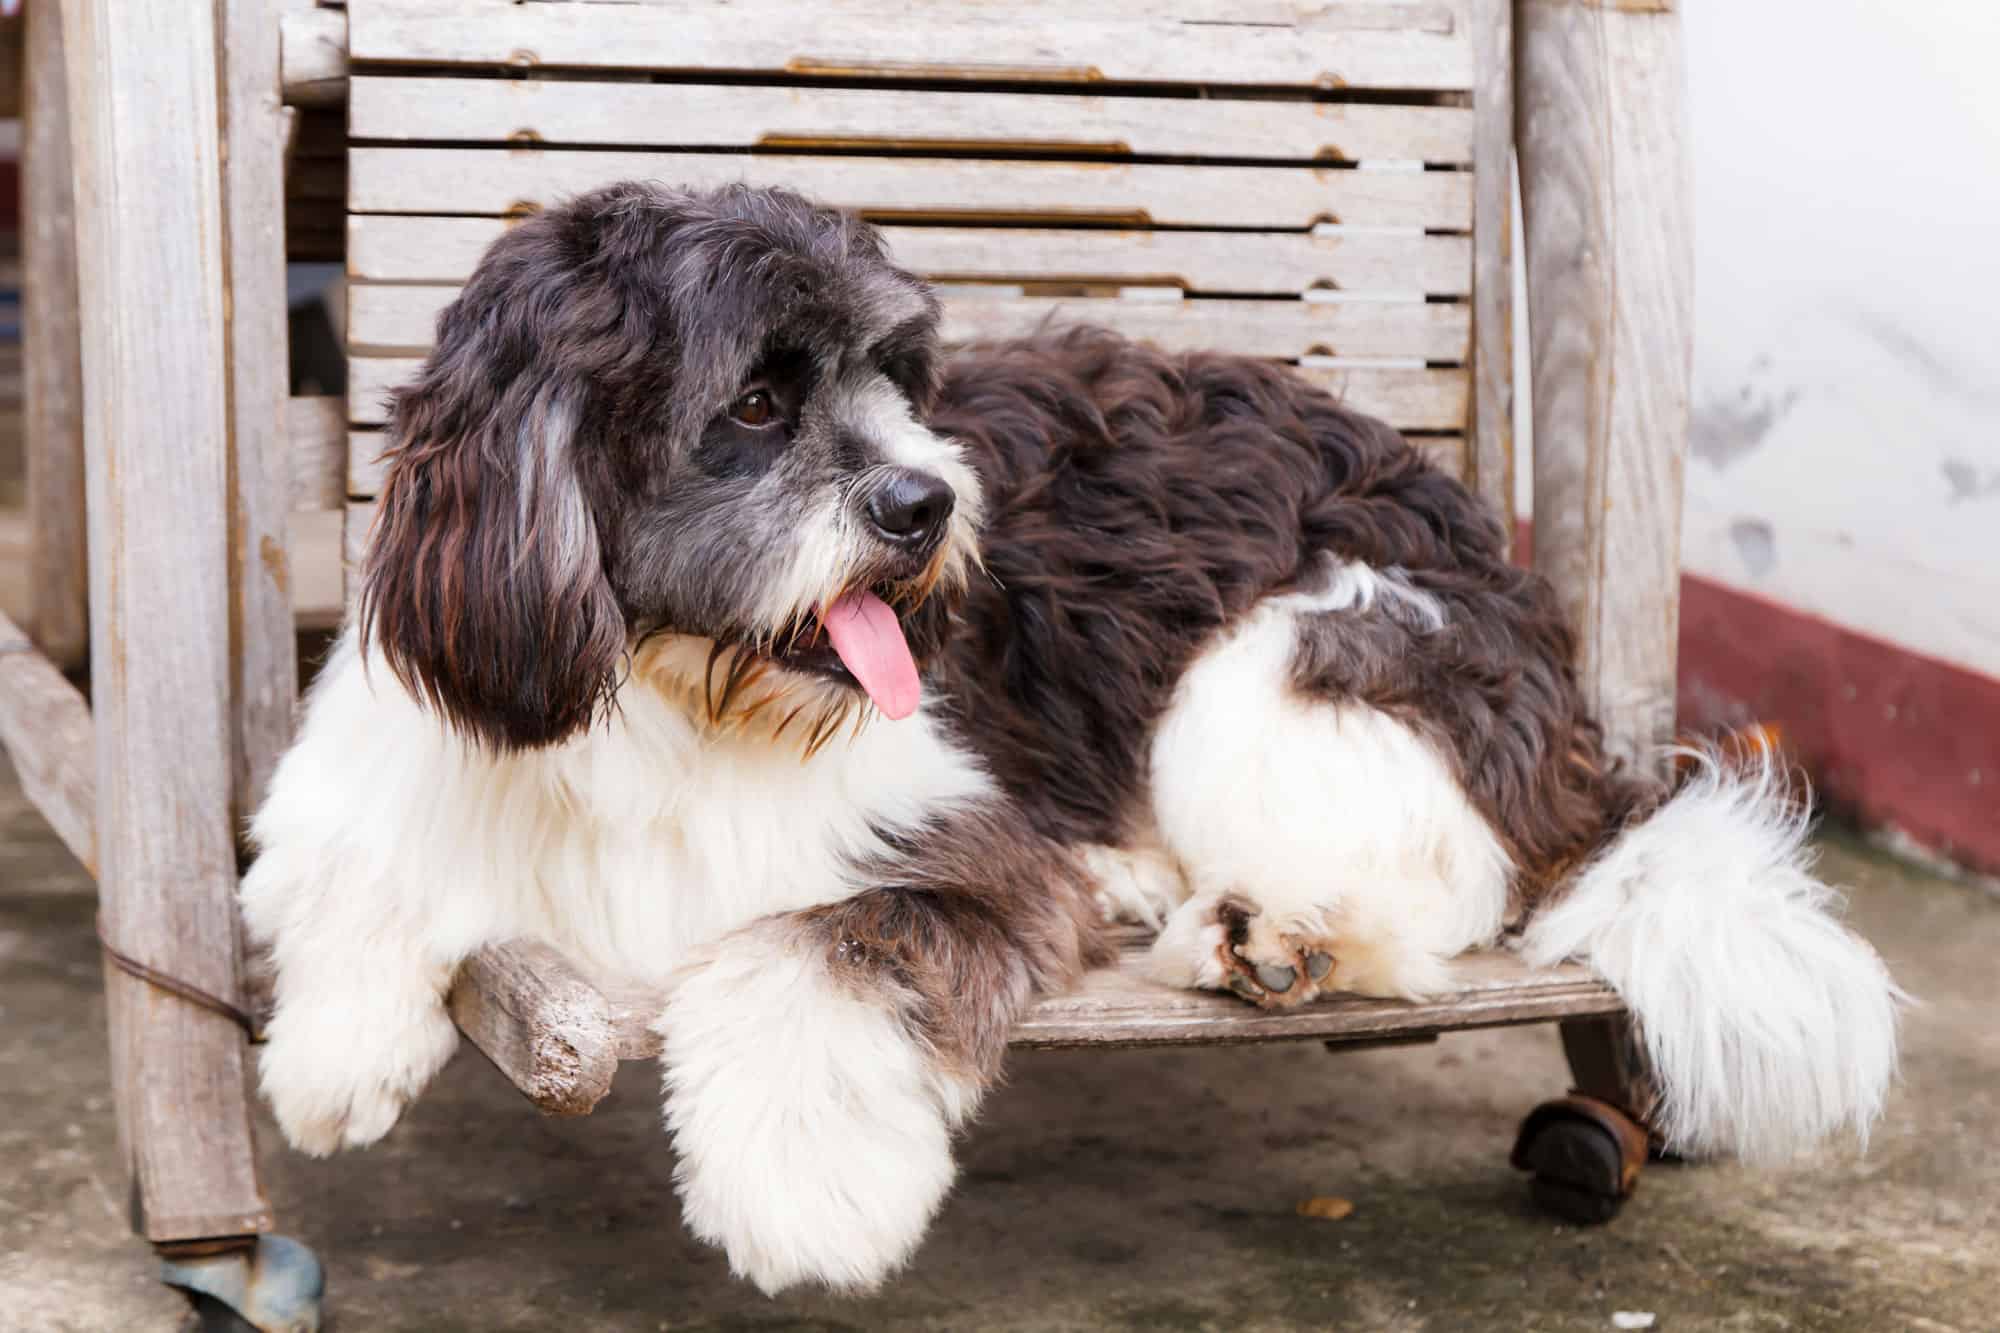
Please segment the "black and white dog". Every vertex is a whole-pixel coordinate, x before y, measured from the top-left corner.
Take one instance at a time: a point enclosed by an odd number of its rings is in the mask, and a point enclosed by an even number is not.
[[[701,195],[623,184],[539,215],[498,240],[439,324],[436,351],[394,404],[390,469],[357,604],[261,811],[242,904],[277,988],[261,1082],[291,1143],[317,1155],[378,1140],[455,1049],[443,998],[459,962],[490,941],[540,936],[599,974],[660,987],[666,1099],[687,1223],[767,1292],[808,1280],[865,1289],[909,1258],[953,1178],[950,1141],[995,1077],[1016,1015],[1102,958],[1107,917],[1157,924],[1156,976],[1278,1007],[1336,990],[1410,997],[1448,986],[1453,956],[1511,935],[1532,959],[1585,958],[1630,1002],[1665,1088],[1657,1126],[1680,1151],[1773,1157],[1874,1120],[1893,1075],[1899,995],[1874,952],[1837,922],[1780,779],[1705,763],[1671,790],[1620,775],[1579,701],[1570,638],[1547,586],[1504,560],[1497,520],[1390,431],[1271,366],[1223,355],[1171,356],[1092,330],[940,355],[935,298],[859,221],[785,193],[741,188]]]

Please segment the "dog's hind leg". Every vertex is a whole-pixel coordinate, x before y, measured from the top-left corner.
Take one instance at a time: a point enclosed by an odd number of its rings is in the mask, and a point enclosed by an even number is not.
[[[1013,1022],[1036,992],[1063,989],[1088,965],[1105,961],[1089,879],[1072,857],[1039,839],[1008,807],[997,804],[928,826],[896,855],[862,868],[862,882],[883,885],[829,905],[761,919],[711,945],[675,977],[658,1029],[664,1040],[666,1118],[680,1156],[677,1177],[688,1225],[698,1236],[725,1249],[733,1270],[770,1293],[807,1281],[850,1290],[871,1289],[912,1255],[954,1176],[949,1140],[996,1077]]]
[[[1148,959],[1152,974],[1174,985],[1229,990],[1265,1006],[1294,1005],[1331,990],[1406,997],[1432,993],[1448,984],[1450,958],[1497,935],[1506,909],[1511,868],[1506,850],[1465,794],[1440,750],[1405,719],[1359,699],[1331,699],[1298,686],[1301,635],[1403,638],[1437,614],[1420,592],[1362,565],[1336,565],[1320,589],[1266,600],[1204,652],[1186,672],[1152,742],[1151,787],[1155,819],[1164,844],[1184,870],[1193,895],[1170,916]]]

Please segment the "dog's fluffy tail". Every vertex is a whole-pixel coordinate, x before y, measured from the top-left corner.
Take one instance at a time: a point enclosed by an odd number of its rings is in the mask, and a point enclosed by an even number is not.
[[[1522,952],[1540,966],[1571,957],[1585,961],[1616,990],[1633,1014],[1662,1095],[1652,1125],[1671,1149],[1691,1157],[1729,1154],[1753,1161],[1781,1160],[1847,1127],[1864,1142],[1895,1076],[1899,1009],[1908,1002],[1871,946],[1840,923],[1837,893],[1813,876],[1806,805],[1793,799],[1785,769],[1770,752],[1734,769],[1707,754],[1691,753],[1695,770],[1651,816],[1619,832],[1557,898],[1528,922]]]

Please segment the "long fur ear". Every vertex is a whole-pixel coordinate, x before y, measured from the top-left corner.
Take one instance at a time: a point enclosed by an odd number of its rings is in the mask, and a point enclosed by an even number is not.
[[[438,345],[416,382],[398,391],[392,414],[390,465],[363,573],[359,617],[364,644],[381,653],[401,681],[465,736],[506,751],[549,745],[586,728],[613,691],[626,637],[623,616],[606,577],[597,525],[584,489],[579,431],[588,408],[584,377],[562,362],[591,303],[574,288],[576,267],[563,253],[562,239],[531,223],[500,242],[440,321]]]

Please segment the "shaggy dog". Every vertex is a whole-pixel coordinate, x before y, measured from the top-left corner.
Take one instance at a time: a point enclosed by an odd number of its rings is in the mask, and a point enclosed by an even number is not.
[[[872,1286],[911,1255],[954,1175],[950,1142],[995,1078],[1016,1016],[1102,959],[1107,916],[1156,924],[1155,976],[1283,1007],[1332,991],[1413,997],[1448,987],[1453,956],[1510,935],[1533,961],[1585,958],[1631,1005],[1664,1088],[1654,1127],[1679,1151],[1774,1157],[1875,1118],[1894,1070],[1897,993],[1873,951],[1839,924],[1807,867],[1801,820],[1768,767],[1734,775],[1704,763],[1672,790],[1620,775],[1579,699],[1571,639],[1547,585],[1506,562],[1496,519],[1395,434],[1272,366],[1224,355],[1169,355],[1091,330],[940,355],[935,297],[856,219],[768,189],[695,194],[621,184],[541,214],[498,240],[439,324],[435,352],[394,403],[389,472],[357,603],[253,827],[261,852],[242,889],[248,926],[276,973],[262,1085],[290,1142],[315,1155],[378,1140],[455,1049],[444,997],[461,960],[491,941],[539,936],[597,974],[658,988],[666,1102],[687,1223],[759,1286]]]

